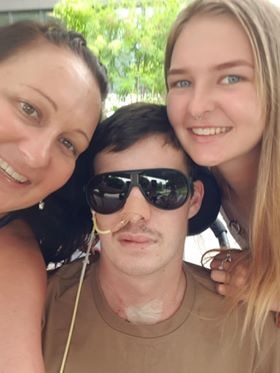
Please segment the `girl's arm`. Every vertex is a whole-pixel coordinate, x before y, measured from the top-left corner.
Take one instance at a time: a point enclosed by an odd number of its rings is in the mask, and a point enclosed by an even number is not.
[[[45,264],[39,248],[30,230],[24,222],[19,221],[15,221],[0,230],[0,336],[0,371],[4,373],[44,373],[44,368],[41,347],[41,323],[46,291],[46,273]]]

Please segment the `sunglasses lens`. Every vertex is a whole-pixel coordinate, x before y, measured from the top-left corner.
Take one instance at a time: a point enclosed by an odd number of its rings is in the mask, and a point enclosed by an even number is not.
[[[147,199],[155,206],[161,209],[170,210],[178,208],[184,204],[191,193],[191,184],[185,176],[179,172],[175,170],[161,169],[163,170],[147,170],[139,176],[139,183]]]
[[[192,193],[192,182],[180,172],[175,170],[167,169],[146,169],[146,170],[115,172],[98,175],[93,177],[87,186],[86,193],[88,202],[91,208],[95,211],[102,214],[108,214],[113,213],[121,209],[125,204],[129,191],[130,185],[139,187],[147,200],[154,206],[161,209],[168,210],[176,209],[183,205]],[[134,181],[132,183],[132,177]]]
[[[125,176],[110,174],[104,174],[99,176],[95,176],[89,183],[86,190],[87,195],[87,199],[90,206],[94,211],[104,214],[109,214],[117,211],[122,208],[125,203],[126,199],[127,192],[129,188],[130,180],[130,176]]]

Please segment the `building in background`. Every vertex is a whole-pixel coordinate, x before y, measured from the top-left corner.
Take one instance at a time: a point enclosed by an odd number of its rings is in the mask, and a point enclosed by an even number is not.
[[[51,17],[50,14],[54,6],[59,0],[0,0],[0,26],[13,23],[20,20],[31,19],[40,21],[44,21]]]

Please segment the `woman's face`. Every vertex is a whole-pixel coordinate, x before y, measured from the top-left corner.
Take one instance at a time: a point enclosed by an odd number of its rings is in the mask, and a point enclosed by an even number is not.
[[[101,98],[99,89],[95,80],[84,63],[70,51],[57,47],[46,42],[45,44],[37,44],[16,54],[0,63],[0,212],[6,212],[27,207],[36,203],[63,185],[70,177],[74,169],[76,159],[87,147],[95,129],[100,115],[101,105]]]
[[[229,16],[205,16],[193,17],[185,26],[176,42],[172,56],[170,68],[168,72],[168,86],[167,103],[169,117],[178,136],[185,149],[198,164],[209,166],[237,166],[240,159],[244,162],[244,157],[258,157],[260,144],[265,124],[257,97],[255,81],[255,68],[252,50],[248,38],[239,24]]]

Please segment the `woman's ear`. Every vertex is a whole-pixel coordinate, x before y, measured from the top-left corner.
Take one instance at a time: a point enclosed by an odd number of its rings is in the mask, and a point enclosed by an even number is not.
[[[190,206],[188,215],[188,219],[189,219],[196,215],[198,212],[201,206],[202,201],[204,194],[204,188],[203,183],[199,180],[198,180],[193,183],[194,185],[194,192],[192,197],[190,201]]]

